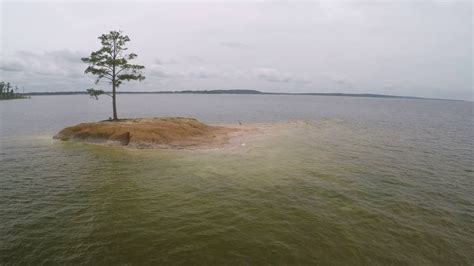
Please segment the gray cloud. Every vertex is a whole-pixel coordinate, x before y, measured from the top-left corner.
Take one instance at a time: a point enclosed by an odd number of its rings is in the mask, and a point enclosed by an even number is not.
[[[230,82],[237,80],[248,80],[281,83],[292,83],[301,84],[310,82],[309,78],[301,75],[285,72],[275,68],[261,67],[249,69],[242,69],[234,71],[226,71],[210,67],[200,64],[189,64],[185,66],[180,65],[179,67],[173,66],[166,66],[162,64],[152,64],[147,70],[148,74],[154,77],[164,79],[173,79],[177,81],[185,79],[216,79],[227,80]]]
[[[248,45],[243,43],[237,42],[221,42],[220,44],[226,47],[240,49],[248,49],[249,47]]]
[[[205,60],[201,57],[197,56],[186,56],[184,57],[187,62],[196,64],[199,63],[203,63],[204,61]]]
[[[88,84],[92,84],[92,77],[84,75],[85,66],[80,59],[86,54],[75,51],[67,50],[57,50],[47,52],[37,53],[26,51],[19,51],[11,55],[4,56],[3,60],[0,64],[0,75],[6,80],[21,86],[29,87],[29,89],[34,88],[41,91],[62,89],[60,90],[76,90],[85,88]]]
[[[331,82],[338,86],[343,87],[347,87],[354,86],[354,82],[349,80],[347,77],[344,77],[340,75],[338,75],[327,73],[323,73],[323,77],[328,79]]]
[[[12,72],[24,71],[25,67],[22,62],[15,60],[10,60],[8,61],[4,61],[0,62],[0,70]]]
[[[182,65],[178,66],[168,66],[161,64],[154,64],[149,66],[146,72],[150,75],[157,78],[166,79],[174,79],[178,81],[184,79],[207,79],[214,78],[223,77],[223,74],[218,71],[210,69],[204,66],[200,65],[193,64],[189,64],[185,66]]]
[[[157,65],[167,65],[178,64],[179,62],[179,60],[173,59],[165,59],[155,58],[154,62],[153,63]]]
[[[148,68],[146,68],[146,72],[150,75],[159,78],[169,78],[171,77],[169,73],[167,73],[161,64],[157,64],[153,65]]]
[[[21,51],[17,52],[13,55],[4,57],[4,61],[0,64],[0,69],[6,71],[11,71],[22,72],[26,75],[31,74],[50,76],[75,77],[79,77],[82,76],[83,69],[83,64],[80,59],[85,55],[75,51],[65,50],[60,50],[58,51],[53,51],[41,53],[35,53],[27,51]]]
[[[214,78],[221,77],[222,74],[220,72],[209,69],[205,67],[196,67],[198,68],[193,68],[188,70],[184,72],[184,76],[192,78],[203,79],[209,79]]]
[[[33,84],[37,89],[58,90],[81,87],[92,80],[91,76],[82,74],[86,66],[79,59],[100,47],[97,36],[112,29],[121,29],[131,38],[130,51],[137,53],[136,63],[145,65],[147,78],[143,83],[123,84],[123,89],[131,88],[145,90],[190,89],[250,88],[264,91],[287,92],[305,92],[309,91],[385,93],[416,96],[473,99],[472,4],[468,1],[352,1],[307,1],[216,3],[211,2],[185,3],[146,2],[138,5],[128,2],[120,2],[111,6],[107,3],[86,1],[70,3],[53,1],[40,3],[11,1],[2,2],[2,20],[9,22],[2,25],[2,43],[0,69],[1,79],[16,80],[21,84]]]
[[[311,81],[308,78],[280,71],[280,70],[273,68],[257,68],[252,70],[253,75],[258,79],[265,81],[271,82],[290,83],[307,83]]]

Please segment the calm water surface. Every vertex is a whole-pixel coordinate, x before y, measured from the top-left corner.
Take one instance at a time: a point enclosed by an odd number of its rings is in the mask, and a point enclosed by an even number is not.
[[[241,148],[195,152],[183,151],[131,150],[51,140],[51,136],[65,126],[108,118],[110,106],[108,99],[92,100],[85,96],[47,96],[0,102],[0,264],[62,264],[66,263],[111,264],[121,263],[204,264],[413,264],[473,265],[474,261],[474,137],[473,102],[335,97],[246,95],[119,95],[119,115],[124,117],[167,116],[192,116],[209,123],[259,123],[287,125],[279,134],[251,141]]]

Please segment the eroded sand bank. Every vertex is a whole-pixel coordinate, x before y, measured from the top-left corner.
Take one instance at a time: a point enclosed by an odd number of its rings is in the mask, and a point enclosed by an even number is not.
[[[216,148],[234,144],[238,140],[248,136],[255,135],[262,132],[262,129],[256,127],[242,126],[213,126],[204,124],[193,118],[173,117],[166,118],[153,118],[123,119],[115,122],[111,121],[106,121],[87,123],[83,123],[63,129],[53,137],[54,139],[79,141],[90,143],[118,146],[125,146],[130,148],[145,149],[185,149]]]

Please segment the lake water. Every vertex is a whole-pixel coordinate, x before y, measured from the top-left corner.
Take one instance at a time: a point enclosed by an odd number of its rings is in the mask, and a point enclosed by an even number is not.
[[[413,264],[473,265],[474,261],[474,139],[473,102],[338,97],[263,95],[118,95],[119,117],[190,116],[211,124],[257,123],[287,125],[280,133],[246,143],[246,147],[204,151],[134,150],[51,140],[52,135],[64,127],[81,122],[103,120],[110,116],[111,105],[107,97],[96,101],[84,96],[40,96],[29,99],[0,102],[0,264],[58,264],[73,263],[96,264],[319,264]]]

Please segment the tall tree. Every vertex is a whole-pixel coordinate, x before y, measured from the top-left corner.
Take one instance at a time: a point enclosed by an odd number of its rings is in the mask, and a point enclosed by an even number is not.
[[[13,94],[13,90],[10,83],[11,82],[7,82],[6,87],[6,94],[7,98],[11,98],[12,94]],[[10,90],[11,87],[11,92]]]
[[[118,120],[116,104],[116,89],[121,85],[123,81],[129,81],[134,80],[141,81],[145,79],[142,73],[144,66],[129,63],[129,61],[137,57],[137,54],[133,53],[126,54],[125,52],[128,48],[125,47],[126,43],[130,41],[130,39],[127,35],[123,35],[121,31],[111,31],[107,34],[104,34],[97,38],[101,41],[102,48],[94,52],[93,51],[89,57],[82,58],[82,61],[89,64],[84,73],[90,73],[97,76],[95,82],[96,86],[100,81],[105,79],[108,83],[112,85],[112,94],[105,93],[103,90],[89,89],[87,90],[91,97],[95,97],[97,100],[99,95],[104,94],[112,97],[113,115],[113,120],[116,121]]]

